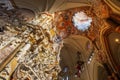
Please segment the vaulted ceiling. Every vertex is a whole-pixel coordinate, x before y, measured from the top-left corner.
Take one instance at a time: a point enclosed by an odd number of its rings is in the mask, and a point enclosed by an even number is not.
[[[83,6],[90,6],[92,2],[93,4],[94,1],[98,1],[96,0],[33,0],[35,1],[31,0],[11,0],[12,3],[13,1],[14,6],[18,7],[19,8],[26,8],[31,10],[35,12],[36,13],[47,11],[52,12],[50,13],[62,10],[66,10],[66,9],[78,7]],[[120,14],[120,10],[119,6],[120,8],[119,3],[120,3],[119,0],[102,0],[105,1],[108,5],[109,6],[110,6],[114,13]]]
[[[90,0],[33,0],[35,1],[31,0],[14,0],[12,1],[15,5],[16,6],[20,8],[25,8],[30,9],[37,13],[40,12],[46,11],[53,12],[60,10],[63,10],[71,8],[83,6],[90,5]]]

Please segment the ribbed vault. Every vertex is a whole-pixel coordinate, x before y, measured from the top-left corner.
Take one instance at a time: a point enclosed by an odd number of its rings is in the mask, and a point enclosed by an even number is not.
[[[53,12],[61,10],[63,10],[76,7],[85,6],[90,4],[89,1],[90,0],[33,0],[35,1],[31,0],[13,0],[16,6],[20,8],[25,8],[33,10],[36,14],[37,13],[46,11]]]
[[[62,69],[67,66],[68,66],[70,71],[69,72],[70,77],[71,75],[71,80],[73,78],[76,70],[76,64],[77,60],[81,60],[85,62],[85,64],[86,64],[90,55],[93,50],[93,46],[91,41],[87,38],[79,35],[72,35],[70,36],[64,40],[63,46],[64,45],[62,49],[61,48],[60,56],[61,60],[60,61],[60,65]],[[77,52],[78,50],[81,54],[81,58],[80,59],[76,58],[78,57]],[[87,72],[83,73],[87,75],[88,78]]]

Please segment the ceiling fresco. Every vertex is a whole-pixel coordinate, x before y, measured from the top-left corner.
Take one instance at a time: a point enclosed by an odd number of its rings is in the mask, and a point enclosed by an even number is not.
[[[73,77],[69,79],[74,80],[74,76],[76,79],[75,80],[83,79],[84,80],[97,80],[99,72],[102,70],[97,70],[98,66],[104,66],[108,65],[111,66],[110,59],[108,58],[106,48],[104,48],[104,37],[103,39],[104,30],[110,27],[119,27],[115,29],[118,32],[120,32],[119,23],[120,18],[116,16],[110,7],[102,0],[50,0],[52,1],[46,0],[37,0],[33,1],[23,0],[4,0],[6,1],[1,0],[0,3],[0,80],[53,80],[57,80],[59,75],[61,71],[66,72],[71,69],[71,73],[68,72],[68,75],[72,73]],[[109,40],[110,47],[112,45],[111,49],[114,54],[113,48],[114,46],[111,39],[116,36],[112,35],[108,36]],[[118,23],[113,24],[108,21],[115,19]],[[79,57],[81,62],[82,66],[80,66],[79,60],[77,64],[77,57]],[[81,53],[83,57],[76,55],[77,52]],[[119,53],[119,45],[118,45],[116,53]],[[119,44],[119,38],[114,40]],[[95,64],[95,69],[98,71],[94,71],[94,66]],[[74,75],[74,71],[78,72]],[[109,71],[105,71],[106,75]],[[116,54],[117,58],[120,55]],[[70,78],[66,76],[65,79]],[[119,64],[119,58],[118,60],[118,66]],[[66,66],[65,68],[61,66]],[[101,79],[105,77],[104,75]],[[62,78],[58,80],[62,80]],[[70,57],[68,56],[73,55]],[[83,77],[79,76],[82,75]],[[69,67],[70,64],[70,69]],[[114,73],[114,68],[113,71]]]

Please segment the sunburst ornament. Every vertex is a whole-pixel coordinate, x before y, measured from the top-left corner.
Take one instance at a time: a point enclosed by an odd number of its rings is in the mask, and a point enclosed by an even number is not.
[[[84,31],[88,29],[90,27],[92,20],[92,18],[87,16],[86,13],[85,13],[81,11],[76,13],[74,14],[76,15],[74,15],[72,20],[75,27],[76,27],[80,30]]]

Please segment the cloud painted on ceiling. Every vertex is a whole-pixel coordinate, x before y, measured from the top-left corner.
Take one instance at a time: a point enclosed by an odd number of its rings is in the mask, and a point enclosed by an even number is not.
[[[81,11],[81,12],[74,13],[76,14],[74,15],[72,20],[74,24],[74,26],[78,28],[78,29],[83,31],[87,30],[90,26],[92,21],[92,18],[87,16],[86,13],[85,13]]]

